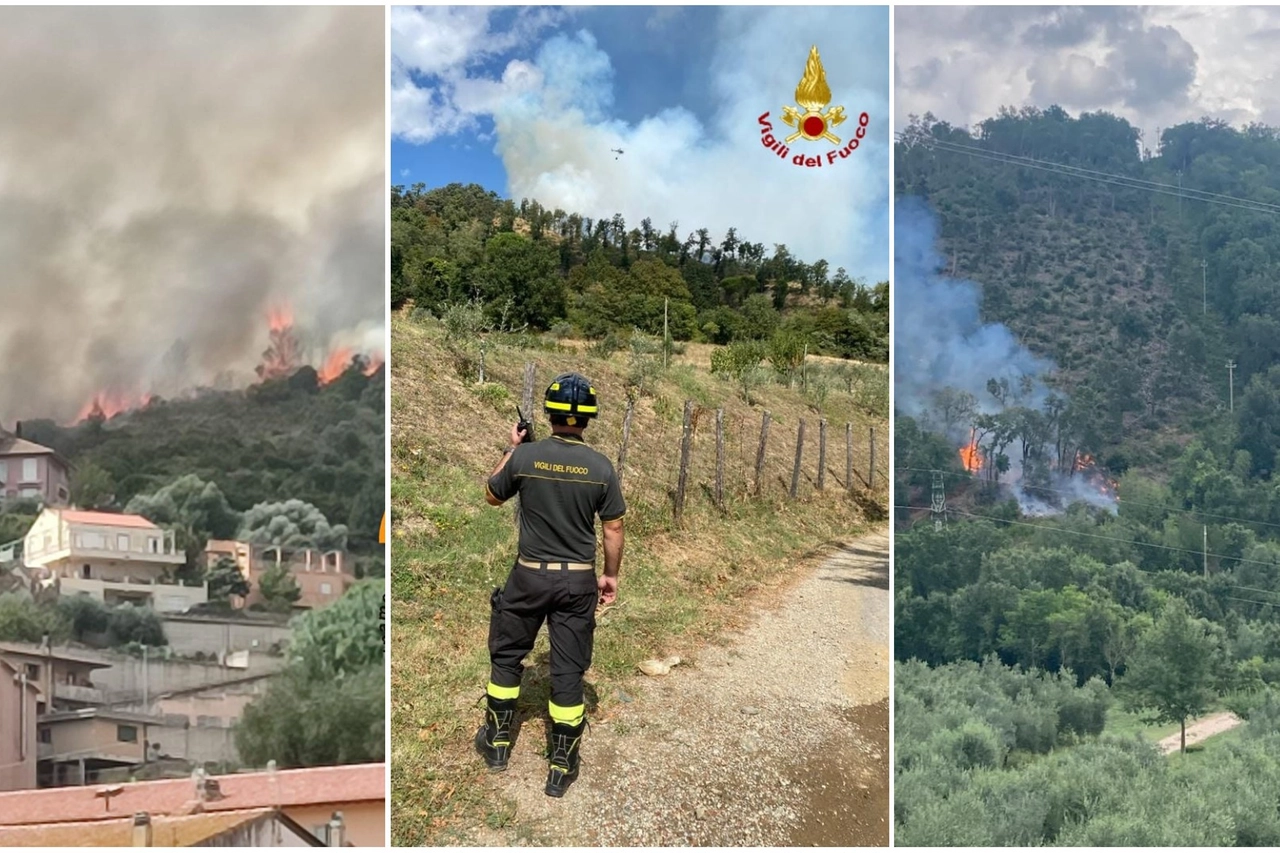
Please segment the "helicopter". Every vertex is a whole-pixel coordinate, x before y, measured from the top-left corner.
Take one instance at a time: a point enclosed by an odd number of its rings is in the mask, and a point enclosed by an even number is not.
[[[611,152],[617,155],[622,155],[625,151],[622,149],[611,149]],[[619,159],[616,155],[615,160]]]

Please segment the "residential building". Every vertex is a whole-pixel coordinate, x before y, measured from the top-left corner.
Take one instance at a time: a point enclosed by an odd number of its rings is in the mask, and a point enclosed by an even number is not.
[[[0,657],[0,792],[35,788],[37,780],[37,748],[38,689],[22,665]]]
[[[8,827],[0,827],[0,848],[23,847],[297,847],[327,847],[325,840],[316,837],[278,809],[248,809],[242,810],[174,816],[153,817],[145,812],[126,818]]]
[[[0,658],[21,669],[36,687],[40,714],[56,710],[71,710],[103,704],[105,698],[102,691],[94,684],[92,675],[95,671],[112,667],[112,660],[106,656],[67,646],[55,647],[30,643],[0,642]]]
[[[205,554],[208,568],[212,569],[222,559],[229,559],[235,564],[250,587],[250,594],[235,603],[240,607],[247,607],[264,602],[259,588],[262,575],[274,568],[283,567],[290,572],[300,591],[300,596],[293,606],[299,609],[319,609],[337,601],[356,580],[347,566],[347,555],[341,550],[324,551],[308,548],[290,548],[229,540],[210,540],[206,546]]]
[[[85,785],[129,775],[149,761],[160,758],[151,741],[150,728],[161,725],[164,720],[155,716],[103,708],[87,708],[73,711],[57,711],[40,715],[38,727],[38,785],[42,788]]]
[[[50,448],[28,441],[15,434],[0,430],[0,497],[8,499],[22,497],[35,497],[50,506],[65,506],[69,500],[69,465],[58,453]]]
[[[132,819],[135,814],[146,813],[156,827],[160,818],[195,814],[212,815],[258,809],[275,809],[318,839],[328,839],[332,846],[384,847],[387,843],[385,821],[386,763],[251,772],[208,777],[198,773],[190,777],[123,784],[0,793],[0,847],[13,843],[8,832],[22,828],[34,833],[47,825]]]
[[[180,612],[207,601],[206,584],[192,585],[182,584],[174,578],[174,571],[186,562],[186,555],[175,546],[173,531],[163,530],[145,518],[135,515],[45,507],[24,538],[23,558],[27,567],[42,570],[42,580],[55,582],[61,595],[87,594],[107,604],[131,603],[163,612]]]

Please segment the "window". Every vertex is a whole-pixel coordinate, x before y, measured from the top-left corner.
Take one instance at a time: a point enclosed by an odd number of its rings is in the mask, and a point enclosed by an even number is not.
[[[89,579],[91,576],[91,566],[88,564],[83,564],[81,572],[81,577],[84,579]]]
[[[65,502],[69,497],[67,489],[64,487],[59,487],[57,491],[58,496],[61,501]]]
[[[43,726],[38,728],[38,739],[40,743],[48,744],[52,744],[52,737],[51,728],[47,726]]]
[[[123,725],[117,725],[117,740],[120,742],[133,743],[137,743],[137,729],[135,726]]]
[[[159,539],[152,537],[148,539],[150,554],[159,554]]]
[[[126,552],[130,550],[130,537],[125,534],[117,534],[117,550],[119,551]]]
[[[38,464],[38,460],[34,458],[22,459],[23,466],[22,471],[22,480],[26,483],[37,482],[39,478]]]
[[[40,676],[40,669],[38,665],[34,664],[26,664],[26,673],[28,680],[38,680]]]
[[[8,461],[0,461],[0,484],[5,483],[8,478]]]
[[[330,594],[332,589],[330,583],[321,583],[320,588],[322,594]]]

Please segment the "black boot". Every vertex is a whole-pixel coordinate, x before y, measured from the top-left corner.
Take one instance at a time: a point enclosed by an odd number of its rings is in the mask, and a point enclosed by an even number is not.
[[[501,771],[507,769],[511,745],[511,729],[514,721],[516,708],[516,699],[497,699],[492,696],[487,696],[486,723],[479,728],[475,738],[475,747],[484,758],[489,769],[493,771]]]
[[[558,798],[563,796],[572,782],[577,777],[579,766],[579,748],[586,723],[584,719],[575,726],[553,721],[550,742],[550,766],[545,789],[545,793],[549,796]]]

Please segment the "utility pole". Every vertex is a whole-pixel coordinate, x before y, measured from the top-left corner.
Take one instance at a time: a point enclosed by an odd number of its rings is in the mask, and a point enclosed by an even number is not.
[[[1228,360],[1226,366],[1229,372],[1229,401],[1230,411],[1234,412],[1234,403],[1233,405],[1234,395],[1233,372],[1237,365],[1234,360]]]
[[[1204,577],[1207,579],[1208,575],[1207,544],[1207,525],[1203,525],[1203,567]]]
[[[1182,174],[1181,170],[1177,171],[1178,182],[1179,214],[1180,222],[1182,215]]]
[[[664,321],[663,344],[663,365],[664,371],[667,367],[668,357],[668,316],[669,298],[664,298]]]
[[[1202,314],[1207,315],[1207,260],[1202,258]]]
[[[945,526],[945,486],[942,472],[933,471],[931,513],[933,518],[935,531],[942,531]]]

